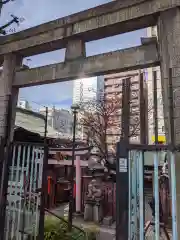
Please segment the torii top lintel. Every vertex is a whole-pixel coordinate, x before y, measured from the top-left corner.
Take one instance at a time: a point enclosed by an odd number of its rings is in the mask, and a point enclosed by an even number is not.
[[[125,0],[117,0],[112,2],[93,8],[62,18],[29,29],[24,31],[3,37],[0,37],[0,55],[6,54],[12,52],[18,52],[24,56],[29,56],[59,49],[66,47],[68,41],[79,38],[86,42],[103,38],[130,31],[155,25],[157,21],[158,13],[174,7],[180,6],[180,0]]]

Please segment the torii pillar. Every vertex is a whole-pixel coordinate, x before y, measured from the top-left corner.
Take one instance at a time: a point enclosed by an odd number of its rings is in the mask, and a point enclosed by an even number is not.
[[[13,134],[15,119],[16,111],[16,107],[18,96],[18,89],[12,87],[17,66],[21,64],[21,58],[17,57],[17,55],[11,53],[4,56],[3,67],[2,73],[0,77],[0,137],[4,138],[5,141],[8,145],[13,138]],[[4,234],[4,227],[5,212],[6,194],[4,194],[7,190],[8,174],[9,160],[11,159],[7,158],[3,158],[3,154],[0,157],[0,197],[1,201],[0,203],[1,219],[2,223],[0,227],[0,239],[4,239],[3,232]]]
[[[162,84],[162,92],[164,104],[165,124],[167,136],[167,142],[170,143],[172,142],[171,135],[171,127],[170,120],[174,122],[174,127],[173,131],[175,136],[174,138],[175,144],[180,144],[180,9],[176,7],[176,8],[171,9],[160,13],[158,24],[158,35],[160,55],[161,74]],[[177,224],[178,234],[180,237],[180,183],[179,185],[180,179],[180,154],[176,154],[175,165],[176,173],[176,177],[175,175],[177,186],[176,184],[177,202]],[[174,97],[174,119],[170,116],[169,109],[169,69],[172,68],[172,86],[174,94],[173,99]]]
[[[0,137],[7,137],[8,134],[12,141],[13,135],[13,131],[15,120],[16,106],[18,98],[19,89],[17,88],[11,88],[14,80],[16,68],[20,66],[22,62],[22,58],[17,55],[11,53],[4,56],[3,67],[2,73],[0,77]],[[8,117],[10,117],[9,121],[8,122]],[[10,116],[7,116],[9,112]]]

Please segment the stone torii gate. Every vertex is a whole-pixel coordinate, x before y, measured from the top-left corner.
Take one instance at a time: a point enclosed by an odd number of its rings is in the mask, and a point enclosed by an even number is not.
[[[15,106],[17,99],[19,88],[29,86],[65,81],[84,77],[145,68],[160,65],[162,78],[164,109],[165,107],[166,126],[168,141],[171,141],[170,134],[168,103],[169,68],[172,68],[172,86],[175,91],[174,97],[177,98],[180,94],[180,30],[179,26],[180,22],[180,0],[118,0],[100,6],[43,24],[21,32],[6,36],[0,38],[0,61],[3,65],[3,72],[0,79],[0,136],[4,136],[7,123],[7,112],[9,100],[12,107],[12,126],[14,122]],[[139,46],[98,55],[86,57],[86,52],[85,43],[91,41],[131,31],[156,25],[158,26],[158,42],[151,42]],[[65,57],[64,62],[31,69],[22,68],[22,58],[63,48],[66,48]],[[180,143],[180,105],[180,101],[176,99],[175,110],[176,115],[174,120],[175,126],[174,132],[175,136],[175,144]],[[180,185],[177,185],[178,231],[180,236]],[[180,161],[176,161],[176,171],[180,172]],[[176,180],[180,182],[180,174],[176,174]]]

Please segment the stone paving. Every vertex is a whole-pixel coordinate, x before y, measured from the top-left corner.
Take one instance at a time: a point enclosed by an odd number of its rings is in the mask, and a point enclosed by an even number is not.
[[[145,197],[145,222],[153,220],[152,219],[151,209],[148,203],[151,199],[152,195],[151,194],[147,194]],[[151,226],[151,228],[150,226],[145,237],[146,240],[154,240],[155,238],[154,229],[155,228]],[[164,231],[161,231],[161,236],[158,238],[161,240],[165,240],[167,239],[164,233]],[[168,231],[168,232],[170,239],[172,239],[172,235],[170,231]]]
[[[109,227],[107,226],[100,226],[95,224],[91,222],[84,222],[83,218],[79,216],[75,216],[73,222],[73,224],[79,227],[86,229],[90,229],[94,228],[98,229],[99,235],[98,233],[97,240],[115,240],[115,223],[113,223],[113,225]],[[145,220],[146,222],[152,220],[151,210],[149,205],[148,202],[150,201],[151,197],[150,193],[149,195],[148,193],[145,198]],[[62,217],[64,216],[64,213],[67,214],[68,206],[68,204],[62,204],[61,206],[56,208],[57,209],[52,210],[53,212]],[[147,232],[146,236],[145,237],[146,240],[154,240],[155,238],[155,236],[152,225]],[[159,239],[161,240],[165,240],[167,239],[165,236],[163,230]],[[170,239],[172,239],[172,235],[170,231],[169,234]]]
[[[97,240],[114,240],[115,238],[115,222],[111,227],[105,226],[101,226],[97,225],[92,222],[84,222],[82,216],[75,216],[73,220],[73,225],[77,226],[78,227],[82,228],[86,230],[96,229],[98,233],[97,236]],[[51,211],[58,215],[62,217],[64,216],[64,212],[65,212],[65,216],[68,208],[68,204],[62,204],[62,205]]]

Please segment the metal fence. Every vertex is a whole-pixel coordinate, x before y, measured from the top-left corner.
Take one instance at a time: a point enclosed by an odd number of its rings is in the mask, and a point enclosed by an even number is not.
[[[160,187],[161,180],[164,173],[160,172],[158,168],[159,164],[159,156],[162,149],[157,147],[156,150],[151,149],[151,147],[145,146],[143,150],[139,150],[140,146],[134,146],[134,149],[129,151],[129,164],[128,162],[129,170],[129,222],[128,227],[129,231],[128,235],[128,239],[136,239],[140,240],[149,239],[153,239],[157,240],[162,239],[166,240],[170,239],[177,240],[178,238],[177,234],[176,211],[176,191],[175,168],[175,152],[168,151],[169,158],[170,162],[170,169],[172,177],[170,183],[171,195],[172,197],[169,202],[169,197],[167,194],[164,200],[168,202],[168,207],[170,203],[171,204],[170,208],[172,209],[171,219],[169,220],[167,212],[168,209],[163,208],[164,201],[162,202],[163,199],[160,193],[162,193]],[[152,197],[149,199],[144,190],[144,176],[143,172],[144,164],[144,151],[152,151],[154,156],[154,172],[153,176]],[[166,151],[169,146],[163,146]]]
[[[5,240],[14,239],[25,239],[29,236],[34,237],[33,239],[38,235],[39,231],[40,209],[41,202],[42,184],[42,180],[44,153],[44,146],[42,145],[17,143],[13,143],[12,147],[11,158],[11,163],[8,170],[8,185],[6,201],[5,222],[5,229],[4,238]]]
[[[169,69],[169,76],[168,103],[169,117],[168,134],[167,145],[158,143],[158,121],[157,76],[156,72],[153,70],[153,120],[155,140],[153,145],[148,145],[148,138],[147,127],[148,125],[146,109],[148,108],[143,86],[144,80],[143,72],[140,76],[140,123],[140,144],[132,144],[129,138],[130,118],[130,105],[131,87],[129,81],[125,79],[123,82],[122,107],[122,114],[121,118],[122,124],[122,130],[121,139],[117,146],[116,187],[121,190],[116,192],[116,239],[118,240],[122,239],[137,240],[152,239],[157,240],[162,239],[164,240],[169,239],[178,240],[177,223],[176,180],[175,161],[177,161],[179,148],[178,143],[175,138],[176,129],[174,123],[175,116],[174,111],[174,101],[172,85],[172,69]],[[146,159],[146,153],[150,152],[153,157],[153,173],[152,175],[153,183],[148,194],[145,190],[144,172]],[[167,155],[168,169],[166,173],[162,173],[160,169],[160,158]]]
[[[117,201],[118,214],[117,219],[117,239],[141,240],[150,239],[158,240],[160,239],[167,240],[171,239],[178,240],[177,223],[177,213],[176,190],[176,182],[175,159],[177,152],[172,150],[168,145],[140,145],[125,144],[121,141],[120,148],[122,152],[127,153],[127,158],[124,154],[119,156],[118,163],[118,170],[121,180],[125,182],[122,183],[121,194]],[[152,152],[154,159],[154,163],[153,182],[151,192],[147,194],[144,184],[144,160],[146,152]],[[166,173],[162,171],[159,171],[159,156],[162,151],[167,152],[168,158],[170,165]],[[128,192],[123,192],[124,188],[128,185]],[[171,177],[169,181],[169,176]]]

